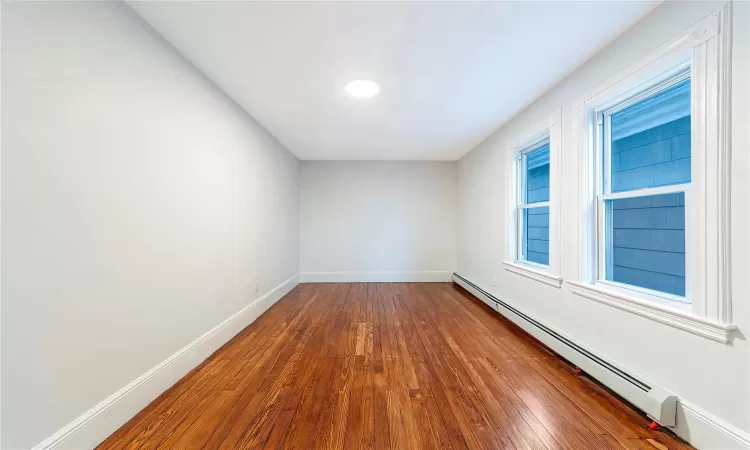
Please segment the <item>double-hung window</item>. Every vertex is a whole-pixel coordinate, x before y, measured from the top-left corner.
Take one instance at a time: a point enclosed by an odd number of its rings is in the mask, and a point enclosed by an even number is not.
[[[686,253],[685,248],[686,220],[690,205],[685,203],[689,196],[691,177],[691,105],[690,72],[687,70],[602,111],[598,111],[599,182],[596,207],[598,214],[598,281],[625,288],[681,304],[690,304],[690,296],[686,295]]]
[[[519,152],[517,159],[519,178],[517,219],[518,223],[517,230],[518,254],[516,258],[520,261],[541,266],[545,268],[549,266],[549,212],[550,172],[550,152],[549,137],[545,136],[541,142],[536,143]]]
[[[506,173],[509,181],[507,185],[509,196],[508,222],[509,226],[508,259],[503,262],[506,270],[557,288],[561,287],[562,281],[560,274],[560,257],[557,220],[559,213],[559,158],[561,143],[560,119],[562,114],[558,110],[513,140],[509,146]]]
[[[578,146],[580,206],[578,220],[580,231],[579,278],[568,281],[574,293],[695,334],[722,342],[729,341],[735,328],[731,323],[729,232],[729,178],[730,174],[729,121],[729,10],[723,9],[711,15],[575,103],[573,109],[574,144]]]

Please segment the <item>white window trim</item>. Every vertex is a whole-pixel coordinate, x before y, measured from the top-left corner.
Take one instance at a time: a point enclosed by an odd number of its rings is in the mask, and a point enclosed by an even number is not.
[[[729,230],[730,184],[730,72],[731,2],[717,11],[573,104],[573,141],[579,150],[580,234],[579,280],[569,282],[574,293],[698,335],[722,342],[731,342],[735,328],[732,324],[731,302]],[[686,311],[684,306],[670,301],[667,294],[663,298],[664,302],[654,302],[636,289],[620,289],[598,280],[596,190],[597,159],[595,141],[597,124],[596,113],[622,101],[635,89],[646,89],[683,70],[689,64],[691,72],[692,98],[692,151],[691,186],[685,197],[690,206],[686,218],[686,288],[692,306]],[[650,189],[653,194],[661,188]]]
[[[562,285],[562,278],[549,273],[545,266],[538,265],[533,263],[525,262],[519,262],[503,261],[504,268],[508,271],[533,280],[537,281],[559,289]]]
[[[506,153],[506,168],[505,172],[508,176],[508,203],[506,223],[508,227],[508,259],[503,262],[505,270],[559,289],[562,285],[560,254],[559,224],[560,184],[561,118],[561,109],[557,109],[545,119],[531,127],[509,143]],[[517,211],[519,195],[519,177],[517,159],[518,153],[524,150],[546,136],[549,136],[550,154],[550,193],[548,202],[540,202],[534,205],[549,206],[549,266],[518,260],[519,215]]]
[[[695,316],[692,312],[687,312],[637,297],[622,293],[607,287],[601,287],[597,284],[568,280],[572,292],[583,297],[674,327],[718,342],[725,343],[730,342],[730,337],[736,328],[734,325],[721,324]]]

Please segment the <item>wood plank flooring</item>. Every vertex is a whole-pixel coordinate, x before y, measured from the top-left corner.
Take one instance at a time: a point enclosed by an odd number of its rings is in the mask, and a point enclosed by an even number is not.
[[[585,377],[575,377],[571,368],[507,321],[453,283],[400,283],[346,284],[301,284],[233,339],[106,440],[98,449],[244,449],[277,448],[352,449],[686,449],[690,447],[667,433],[648,431],[648,420]]]

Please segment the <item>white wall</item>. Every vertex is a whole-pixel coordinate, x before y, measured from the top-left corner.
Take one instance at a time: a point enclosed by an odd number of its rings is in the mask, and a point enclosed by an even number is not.
[[[747,231],[750,225],[746,196],[750,189],[748,145],[748,78],[750,3],[737,1],[734,6],[733,90],[732,240],[732,288],[735,322],[742,331],[732,345],[720,344],[572,294],[566,284],[559,290],[505,271],[501,263],[507,253],[507,225],[504,219],[507,197],[503,154],[509,140],[562,106],[562,171],[561,194],[562,277],[577,280],[578,260],[578,155],[571,142],[571,103],[723,5],[716,2],[666,2],[511,120],[459,162],[459,273],[488,291],[555,327],[611,359],[644,375],[719,419],[745,431],[750,430],[748,350],[750,303],[750,249]],[[492,277],[497,277],[497,287],[492,286]]]
[[[299,257],[299,196],[297,159],[180,56],[124,4],[108,2],[2,3],[2,302],[2,385],[3,449],[28,449],[254,300],[297,273]]]
[[[302,281],[387,280],[448,280],[456,267],[457,185],[456,162],[343,162],[303,161],[300,166],[301,206],[301,226],[300,270]]]

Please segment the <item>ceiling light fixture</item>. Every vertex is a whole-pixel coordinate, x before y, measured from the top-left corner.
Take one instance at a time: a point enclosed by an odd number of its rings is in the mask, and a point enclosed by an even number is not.
[[[345,88],[348,93],[354,97],[359,98],[369,98],[374,96],[378,94],[380,88],[375,82],[368,80],[355,80],[348,83]]]

